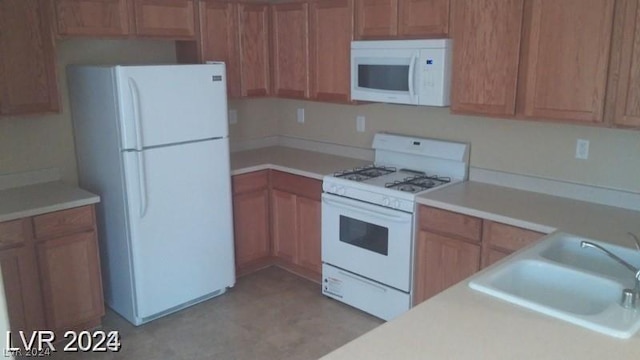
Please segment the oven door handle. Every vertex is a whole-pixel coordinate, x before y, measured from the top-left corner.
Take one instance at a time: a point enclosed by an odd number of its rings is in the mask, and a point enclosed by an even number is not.
[[[326,205],[339,207],[351,210],[352,211],[362,213],[378,218],[383,219],[397,223],[403,223],[411,221],[411,216],[400,216],[366,209],[357,207],[337,201],[328,199],[324,196],[321,201]]]

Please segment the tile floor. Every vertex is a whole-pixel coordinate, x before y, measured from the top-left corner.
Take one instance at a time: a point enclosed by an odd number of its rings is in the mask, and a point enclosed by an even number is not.
[[[319,289],[319,285],[296,276],[276,267],[272,267],[238,279],[236,286],[221,296],[139,327],[133,326],[109,310],[103,322],[104,331],[117,330],[121,335],[122,350],[116,353],[55,353],[52,359],[180,359],[316,359],[357,337],[380,325],[382,321],[322,295]]]

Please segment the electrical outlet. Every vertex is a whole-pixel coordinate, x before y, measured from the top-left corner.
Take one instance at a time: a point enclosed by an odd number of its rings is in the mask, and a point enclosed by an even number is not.
[[[237,124],[238,120],[237,115],[237,110],[233,109],[230,109],[228,112],[228,118],[229,124]]]
[[[303,108],[298,108],[297,111],[297,122],[301,124],[304,124],[305,122],[305,109]]]
[[[576,159],[583,159],[585,160],[589,158],[589,140],[582,139],[578,139],[576,145],[576,156],[575,154]]]
[[[365,116],[357,116],[356,119],[356,128],[357,132],[365,132],[365,124],[366,120]]]

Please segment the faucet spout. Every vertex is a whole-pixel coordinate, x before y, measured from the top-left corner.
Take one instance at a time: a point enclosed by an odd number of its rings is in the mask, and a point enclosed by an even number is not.
[[[623,259],[611,252],[605,248],[597,244],[587,241],[582,241],[580,245],[583,248],[591,248],[599,250],[603,252],[608,256],[631,271],[635,274],[637,279],[640,280],[640,269],[632,265]]]

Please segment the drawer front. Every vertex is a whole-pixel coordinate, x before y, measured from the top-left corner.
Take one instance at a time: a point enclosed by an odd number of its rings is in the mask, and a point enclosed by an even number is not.
[[[0,248],[3,248],[21,244],[25,242],[29,235],[27,232],[28,227],[24,224],[30,220],[28,219],[20,219],[16,220],[5,222],[0,223]]]
[[[260,171],[254,172],[238,175],[232,176],[232,184],[233,194],[237,194],[250,192],[264,189],[268,187],[269,181],[269,170]]]
[[[490,246],[499,248],[510,251],[516,251],[527,246],[532,243],[537,241],[542,238],[545,234],[517,227],[490,221],[485,221],[485,232],[483,241],[488,243]]]
[[[92,206],[84,206],[37,216],[33,218],[35,237],[38,238],[68,234],[93,229],[95,224]]]
[[[481,242],[482,230],[482,220],[478,218],[448,211],[425,206],[419,206],[419,225],[421,229],[433,231],[443,234],[461,238],[477,242]]]
[[[322,192],[322,182],[319,180],[297,175],[294,175],[278,171],[272,171],[272,187],[283,191],[306,197],[311,199],[320,200]]]

